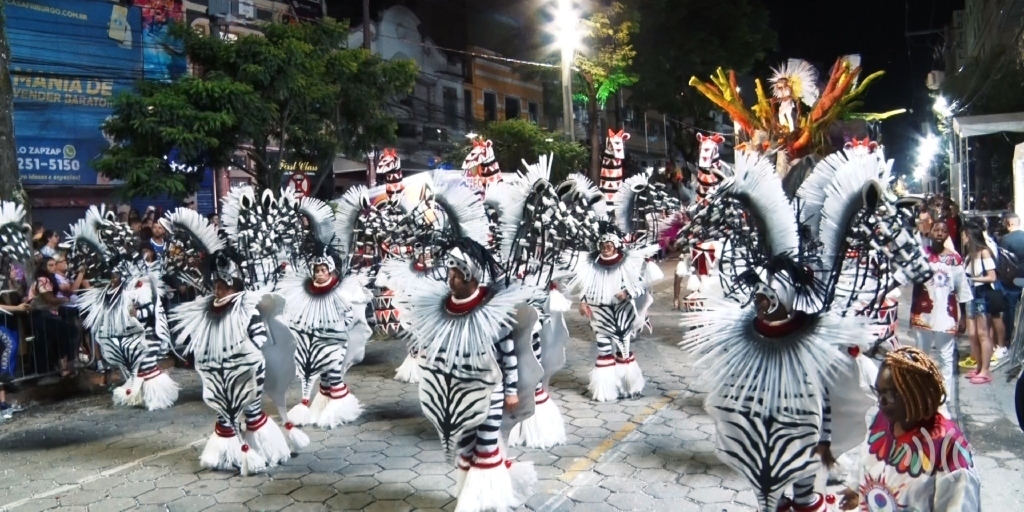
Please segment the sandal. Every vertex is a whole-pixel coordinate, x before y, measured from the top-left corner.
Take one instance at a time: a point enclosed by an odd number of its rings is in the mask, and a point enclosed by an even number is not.
[[[974,370],[973,371],[967,372],[964,376],[965,378],[970,379],[974,378],[978,375],[978,371]]]
[[[978,376],[973,377],[969,380],[971,384],[987,384],[992,382],[991,376],[982,376],[978,375]]]

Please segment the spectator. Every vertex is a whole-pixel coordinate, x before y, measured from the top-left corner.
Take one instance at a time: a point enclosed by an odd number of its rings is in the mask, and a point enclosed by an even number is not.
[[[947,223],[933,223],[927,240],[928,244],[924,247],[933,275],[927,282],[915,285],[912,292],[910,324],[914,334],[917,347],[923,351],[934,353],[947,389],[952,391],[956,389],[952,380],[956,334],[960,331],[964,323],[959,307],[949,308],[950,303],[968,304],[973,298],[972,289],[966,277],[961,256],[950,248],[946,242],[949,237]]]
[[[966,375],[972,384],[985,384],[991,382],[990,367],[993,349],[989,331],[991,316],[989,309],[990,298],[995,290],[993,284],[996,280],[995,261],[992,253],[987,247],[981,226],[969,222],[963,229],[962,242],[966,254],[965,265],[966,274],[973,285],[973,298],[967,307],[967,330],[971,345],[971,355],[959,363],[960,368],[971,370]]]
[[[133,233],[134,233],[137,237],[142,227],[142,224],[138,217],[129,221],[128,223]]]
[[[65,256],[62,252],[54,258],[55,262],[55,269],[54,276],[57,282],[58,288],[58,296],[68,300],[68,306],[77,308],[78,297],[77,292],[81,289],[88,288],[88,283],[85,279],[85,272],[79,269],[74,280],[72,280],[67,276],[68,264]]]
[[[1004,218],[1003,224],[1007,232],[1001,239],[999,244],[1003,251],[1012,255],[1019,264],[1024,265],[1024,229],[1022,229],[1020,217],[1014,213],[1008,213]],[[1013,323],[1019,301],[1023,290],[1014,283],[1014,278],[1024,277],[1020,275],[1007,276],[999,275],[1003,290],[1002,292],[1007,304],[1007,313],[1004,318],[1006,332],[1012,336],[1014,326]],[[1006,354],[1000,354],[1001,357]]]
[[[157,257],[162,257],[167,247],[167,244],[165,239],[166,233],[164,226],[158,222],[154,222],[152,226],[151,235],[149,241],[149,245],[151,246]]]
[[[951,200],[947,200],[945,207],[945,221],[949,229],[950,239],[954,246],[954,248],[958,253],[963,254],[960,234],[962,230],[962,221],[960,217],[960,212],[957,204]]]
[[[887,354],[872,388],[878,400],[878,408],[867,435],[868,440],[854,474],[858,475],[852,487],[841,491],[841,510],[972,511],[980,511],[980,479],[973,465],[971,446],[956,424],[942,412],[942,406],[947,400],[948,392],[934,362],[914,347],[902,347]]]
[[[44,257],[36,269],[36,279],[31,289],[29,298],[33,306],[32,318],[34,331],[37,341],[43,341],[36,345],[36,361],[37,369],[48,368],[51,362],[47,356],[50,349],[56,349],[59,360],[60,375],[63,379],[73,376],[71,364],[77,354],[79,332],[72,323],[60,318],[58,311],[68,301],[57,295],[58,286],[55,276],[56,264],[53,258]],[[41,345],[45,350],[38,350]]]
[[[60,239],[58,234],[52,230],[46,230],[42,236],[43,245],[39,250],[40,254],[45,258],[53,258],[56,254]]]
[[[33,233],[32,242],[34,246],[37,240],[38,241],[42,240],[45,232],[45,227],[43,223],[37,221],[32,224]]]
[[[148,244],[152,236],[152,227],[150,226],[143,225],[140,230],[138,234],[139,241],[145,244]]]

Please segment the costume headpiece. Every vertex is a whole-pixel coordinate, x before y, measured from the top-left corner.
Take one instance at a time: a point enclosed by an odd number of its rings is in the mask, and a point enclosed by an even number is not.
[[[448,241],[441,249],[446,268],[454,268],[459,270],[467,280],[475,280],[482,285],[488,284],[498,277],[500,273],[500,268],[488,250],[481,244],[469,238],[459,238]]]

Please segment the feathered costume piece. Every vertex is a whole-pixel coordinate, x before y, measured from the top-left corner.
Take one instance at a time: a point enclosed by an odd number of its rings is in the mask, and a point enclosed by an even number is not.
[[[0,254],[10,262],[25,262],[32,258],[32,251],[29,242],[32,228],[24,222],[25,210],[21,205],[12,202],[0,201],[0,250]],[[7,271],[6,267],[2,270]]]
[[[392,292],[375,284],[377,274],[383,261],[390,256],[388,241],[393,240],[402,201],[371,201],[371,197],[380,196],[387,197],[384,187],[371,190],[361,186],[353,186],[333,204],[335,210],[334,225],[335,240],[333,244],[337,251],[351,258],[350,263],[354,270],[364,275],[373,285],[373,309],[377,333],[382,339],[399,335],[401,324],[392,303]]]
[[[216,229],[194,211],[183,208],[168,213],[163,221],[187,249],[203,254],[202,278],[214,292],[175,307],[169,316],[176,337],[187,344],[186,352],[193,354],[203,385],[203,399],[218,415],[213,434],[209,438],[200,459],[203,467],[224,470],[239,469],[243,475],[259,472],[289,460],[293,448],[300,448],[309,443],[308,437],[286,419],[285,391],[295,374],[295,340],[289,329],[278,317],[284,313],[284,299],[272,292],[282,273],[277,263],[293,258],[287,251],[294,245],[282,231],[288,228],[280,219],[288,217],[277,209],[282,206],[272,192],[256,193],[250,186],[233,189],[224,206],[226,245],[218,236]],[[287,435],[275,421],[263,412],[263,395],[271,397],[280,413]]]
[[[116,222],[94,206],[88,210],[85,218],[72,225],[68,234],[69,260],[73,260],[93,275],[93,287],[79,292],[78,307],[82,314],[83,326],[91,332],[100,349],[104,361],[119,368],[126,382],[113,390],[113,402],[120,406],[142,406],[151,411],[171,407],[178,398],[179,386],[158,365],[171,349],[171,339],[167,316],[163,307],[163,298],[170,293],[163,281],[163,275],[157,266],[147,265],[124,239],[124,232]],[[104,239],[115,245],[107,246]]]
[[[723,235],[731,240],[721,269],[727,298],[740,301],[706,299],[702,310],[683,314],[682,326],[693,329],[684,334],[682,348],[701,357],[697,364],[706,368],[707,382],[712,383],[704,406],[716,421],[719,458],[745,476],[755,488],[763,511],[788,510],[824,511],[828,506],[823,496],[814,492],[814,479],[821,466],[815,452],[820,442],[830,444],[836,456],[862,442],[866,431],[865,414],[871,402],[869,386],[877,369],[861,352],[872,344],[877,331],[861,318],[846,316],[851,302],[837,290],[848,250],[865,250],[872,245],[910,280],[926,279],[915,254],[901,243],[904,218],[896,213],[880,191],[879,182],[885,175],[875,156],[860,161],[837,155],[825,159],[821,174],[804,181],[800,199],[790,206],[778,175],[765,158],[743,152],[737,155],[736,175],[723,183],[707,207],[684,232]],[[793,485],[793,498],[782,499],[782,493]]]
[[[308,250],[298,256],[301,262],[282,278],[278,287],[286,302],[286,318],[296,338],[295,362],[302,392],[302,401],[288,412],[289,420],[297,425],[315,424],[323,428],[331,428],[356,420],[362,409],[358,400],[350,392],[343,378],[349,368],[362,360],[366,343],[372,332],[365,318],[365,309],[372,295],[366,288],[367,276],[358,274],[345,274],[351,269],[332,244],[341,237],[335,231],[334,213],[327,204],[313,198],[304,198],[297,206],[297,213],[306,220],[308,227]],[[311,400],[312,385],[319,376],[321,392]]]
[[[543,370],[533,354],[532,334],[538,315],[531,304],[542,296],[536,288],[519,284],[503,285],[498,266],[484,246],[465,237],[448,241],[438,254],[439,260],[461,277],[450,286],[438,281],[420,281],[421,286],[405,290],[396,302],[409,327],[415,352],[421,355],[420,399],[424,414],[437,429],[446,451],[457,455],[457,512],[511,509],[521,505],[531,496],[536,474],[531,464],[508,460],[502,438],[516,423],[534,412],[534,390],[543,377]],[[457,226],[461,218],[446,210],[454,232],[464,231]],[[515,407],[505,410],[509,400],[519,401]]]

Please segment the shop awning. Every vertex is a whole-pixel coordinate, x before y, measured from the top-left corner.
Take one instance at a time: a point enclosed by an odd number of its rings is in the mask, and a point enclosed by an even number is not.
[[[974,116],[954,117],[953,122],[954,132],[960,137],[971,137],[1002,132],[1024,132],[1024,112],[1014,113]]]

